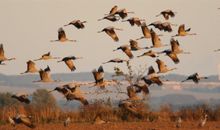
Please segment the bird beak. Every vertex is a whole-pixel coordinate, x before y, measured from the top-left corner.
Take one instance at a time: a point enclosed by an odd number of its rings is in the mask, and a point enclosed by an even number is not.
[[[101,33],[103,31],[99,31],[96,33]]]
[[[83,57],[76,57],[76,59],[83,59]]]
[[[146,37],[141,37],[136,39],[137,41],[145,38]]]
[[[55,59],[61,59],[61,57],[52,57]]]
[[[36,59],[33,61],[37,61],[41,59]]]
[[[69,25],[71,24],[67,24],[65,25],[64,26],[64,27]]]
[[[47,92],[50,93],[56,90],[52,90]]]
[[[161,52],[156,52],[156,54],[160,54],[165,53],[163,51]]]
[[[177,37],[179,35],[177,34],[173,36],[171,37]]]
[[[157,17],[161,15],[162,14],[158,14],[158,15],[155,16]]]
[[[79,42],[76,40],[69,40],[67,41],[74,42]]]
[[[96,20],[99,21],[103,20],[103,18],[102,18],[100,19]]]
[[[113,29],[123,31],[123,29],[119,28],[115,28]]]
[[[136,13],[132,11],[131,12],[127,12],[127,13],[134,14]]]

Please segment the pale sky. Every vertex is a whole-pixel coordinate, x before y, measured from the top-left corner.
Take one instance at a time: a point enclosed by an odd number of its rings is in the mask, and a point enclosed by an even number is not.
[[[192,53],[191,55],[179,55],[180,63],[176,65],[167,57],[162,56],[158,59],[164,60],[170,68],[177,67],[178,69],[170,73],[185,74],[190,74],[198,71],[202,75],[207,75],[218,74],[218,65],[220,62],[220,53],[214,53],[213,50],[220,48],[220,25],[220,0],[168,0],[164,1],[160,0],[75,0],[0,0],[0,43],[4,44],[5,53],[7,57],[16,57],[17,61],[5,62],[7,66],[0,66],[0,73],[11,75],[12,74],[18,74],[26,70],[26,61],[38,58],[43,54],[51,51],[52,55],[62,57],[73,55],[85,58],[75,61],[77,70],[75,72],[89,72],[98,67],[104,62],[114,58],[128,58],[120,51],[116,52],[112,52],[112,50],[123,44],[127,44],[129,40],[139,38],[142,34],[140,27],[131,27],[128,23],[119,21],[114,23],[106,20],[100,21],[96,20],[102,18],[115,4],[120,8],[125,8],[129,11],[134,11],[136,14],[129,14],[128,18],[135,16],[146,19],[147,24],[158,20],[165,21],[163,17],[154,17],[160,12],[167,9],[171,9],[177,12],[176,17],[169,20],[173,24],[184,24],[191,29],[191,33],[196,33],[199,35],[176,38],[180,41],[181,48]],[[57,39],[57,29],[75,19],[86,20],[85,29],[79,30],[72,26],[65,27],[66,34],[69,39],[77,39],[78,43],[68,43],[64,44],[58,43],[51,43],[50,40]],[[39,68],[45,68],[47,64],[51,67],[52,73],[74,73],[69,70],[64,63],[57,63],[55,59],[50,61],[38,61],[36,63]],[[125,31],[117,31],[119,38],[119,42],[115,42],[104,33],[96,33],[109,25],[121,28]],[[157,72],[155,60],[149,57],[144,57],[139,59],[136,58],[131,61],[134,66],[145,65],[149,66],[153,65]],[[161,39],[164,44],[169,44],[170,37],[176,34],[178,27],[174,27],[172,33],[166,33],[158,31],[158,29],[154,29],[157,33],[165,35]],[[125,64],[111,64],[104,65],[105,71],[112,72],[115,65],[125,69]],[[140,46],[152,46],[151,40],[140,40]],[[134,52],[135,57],[136,56],[146,51]],[[165,47],[160,49],[154,49],[158,51],[169,48]]]

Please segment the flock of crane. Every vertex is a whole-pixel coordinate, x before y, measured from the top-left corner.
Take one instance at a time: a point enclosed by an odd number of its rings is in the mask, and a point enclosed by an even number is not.
[[[169,45],[162,44],[160,36],[164,36],[156,33],[153,28],[149,29],[150,26],[152,26],[156,29],[169,33],[173,31],[172,26],[178,26],[167,21],[171,18],[175,17],[176,13],[171,10],[166,10],[161,12],[155,17],[163,16],[167,22],[156,21],[147,25],[144,19],[141,19],[137,17],[132,17],[125,20],[128,16],[128,14],[134,14],[134,12],[129,12],[125,9],[118,9],[118,6],[114,6],[109,13],[104,15],[105,16],[97,21],[108,20],[114,22],[121,20],[123,22],[129,22],[131,26],[137,26],[141,28],[143,34],[140,38],[134,39],[129,39],[130,45],[123,45],[118,47],[113,51],[122,50],[126,54],[128,58],[127,60],[118,58],[108,60],[102,64],[111,63],[127,63],[128,66],[130,61],[134,58],[132,51],[144,50],[149,50],[141,55],[137,56],[137,58],[145,56],[148,56],[152,58],[156,58],[156,62],[158,66],[158,72],[156,72],[152,66],[149,67],[147,75],[142,77],[137,83],[129,82],[130,85],[127,87],[127,91],[128,99],[119,102],[119,106],[132,113],[135,115],[140,116],[134,104],[136,101],[140,101],[142,99],[136,94],[142,92],[146,95],[149,93],[148,87],[152,85],[152,84],[163,85],[163,82],[158,74],[161,73],[163,74],[176,69],[177,68],[169,68],[166,63],[158,58],[162,54],[166,54],[176,65],[180,61],[178,57],[179,54],[190,54],[190,52],[186,52],[181,49],[178,40],[174,39],[174,38],[179,36],[196,35],[195,33],[190,33],[190,28],[186,29],[184,24],[180,25],[177,34],[171,37],[170,44],[171,49],[166,49],[160,52],[156,52],[152,49],[159,48],[169,46]],[[119,85],[119,81],[115,80],[104,80],[104,70],[102,65],[98,67],[98,70],[94,69],[92,72],[94,77],[95,82],[87,83],[82,82],[80,83],[77,82],[65,84],[61,86],[55,88],[50,92],[57,91],[65,96],[67,101],[74,100],[80,101],[84,106],[89,105],[88,101],[83,94],[83,92],[79,89],[81,85],[88,86],[98,86],[98,88],[105,89],[106,85],[107,86]],[[39,73],[41,79],[33,82],[60,82],[57,80],[53,80],[50,75],[50,67],[48,66],[44,69],[38,69],[36,66],[35,61],[41,60],[58,59],[62,59],[57,62],[64,62],[71,71],[77,70],[73,62],[78,59],[82,59],[82,57],[78,57],[72,56],[62,58],[58,57],[53,57],[50,52],[49,52],[36,59],[27,61],[27,70],[20,74],[31,73]],[[20,114],[12,118],[10,116],[9,119],[10,123],[14,125],[17,124],[22,123],[31,128],[35,128],[29,117],[21,114]],[[104,32],[113,39],[114,42],[118,42],[119,38],[117,35],[116,31],[122,31],[122,29],[111,26],[105,28],[98,32],[99,33]],[[62,27],[58,29],[58,40],[51,40],[51,42],[76,42],[76,40],[70,39],[67,38],[64,30]],[[28,104],[31,102],[27,94],[16,94],[11,97],[16,99],[21,102]],[[84,29],[86,21],[75,20],[63,26],[68,26],[72,25],[79,29]],[[15,58],[7,58],[4,54],[3,43],[0,46],[0,64],[5,65],[5,61],[15,60]],[[205,79],[208,77],[200,77],[198,73],[194,73],[184,80],[182,82],[189,80],[193,80],[197,84],[201,79]],[[146,47],[140,47],[137,41],[145,38],[152,40],[152,46]],[[121,71],[120,68],[115,67],[115,76],[129,76]],[[181,119],[178,119],[178,123],[181,123]],[[182,125],[178,125],[179,128]],[[205,121],[207,118],[205,116]],[[68,121],[70,120],[68,117]]]

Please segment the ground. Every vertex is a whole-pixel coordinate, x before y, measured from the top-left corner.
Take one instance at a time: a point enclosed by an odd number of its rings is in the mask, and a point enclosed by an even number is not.
[[[41,124],[36,126],[35,130],[178,130],[220,130],[220,122],[213,122],[209,121],[203,128],[198,128],[197,126],[198,122],[183,122],[183,124],[182,128],[176,128],[174,123],[172,122],[161,122],[157,121],[159,122],[126,122],[110,123],[106,124],[96,125],[89,123],[73,123],[68,126],[69,127],[64,127],[63,124],[44,124],[46,125]],[[30,130],[30,128],[25,127],[27,126],[19,125],[15,127],[15,128],[9,125],[2,125],[1,127],[0,125],[0,130]]]

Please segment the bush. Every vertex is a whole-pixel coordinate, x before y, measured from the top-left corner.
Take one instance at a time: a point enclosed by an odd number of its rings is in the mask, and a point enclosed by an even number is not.
[[[218,121],[220,118],[220,107],[218,106],[214,108],[212,108],[205,104],[201,105],[187,107],[184,107],[179,110],[179,115],[185,120],[198,120],[206,113],[208,116],[208,120],[213,121]]]

